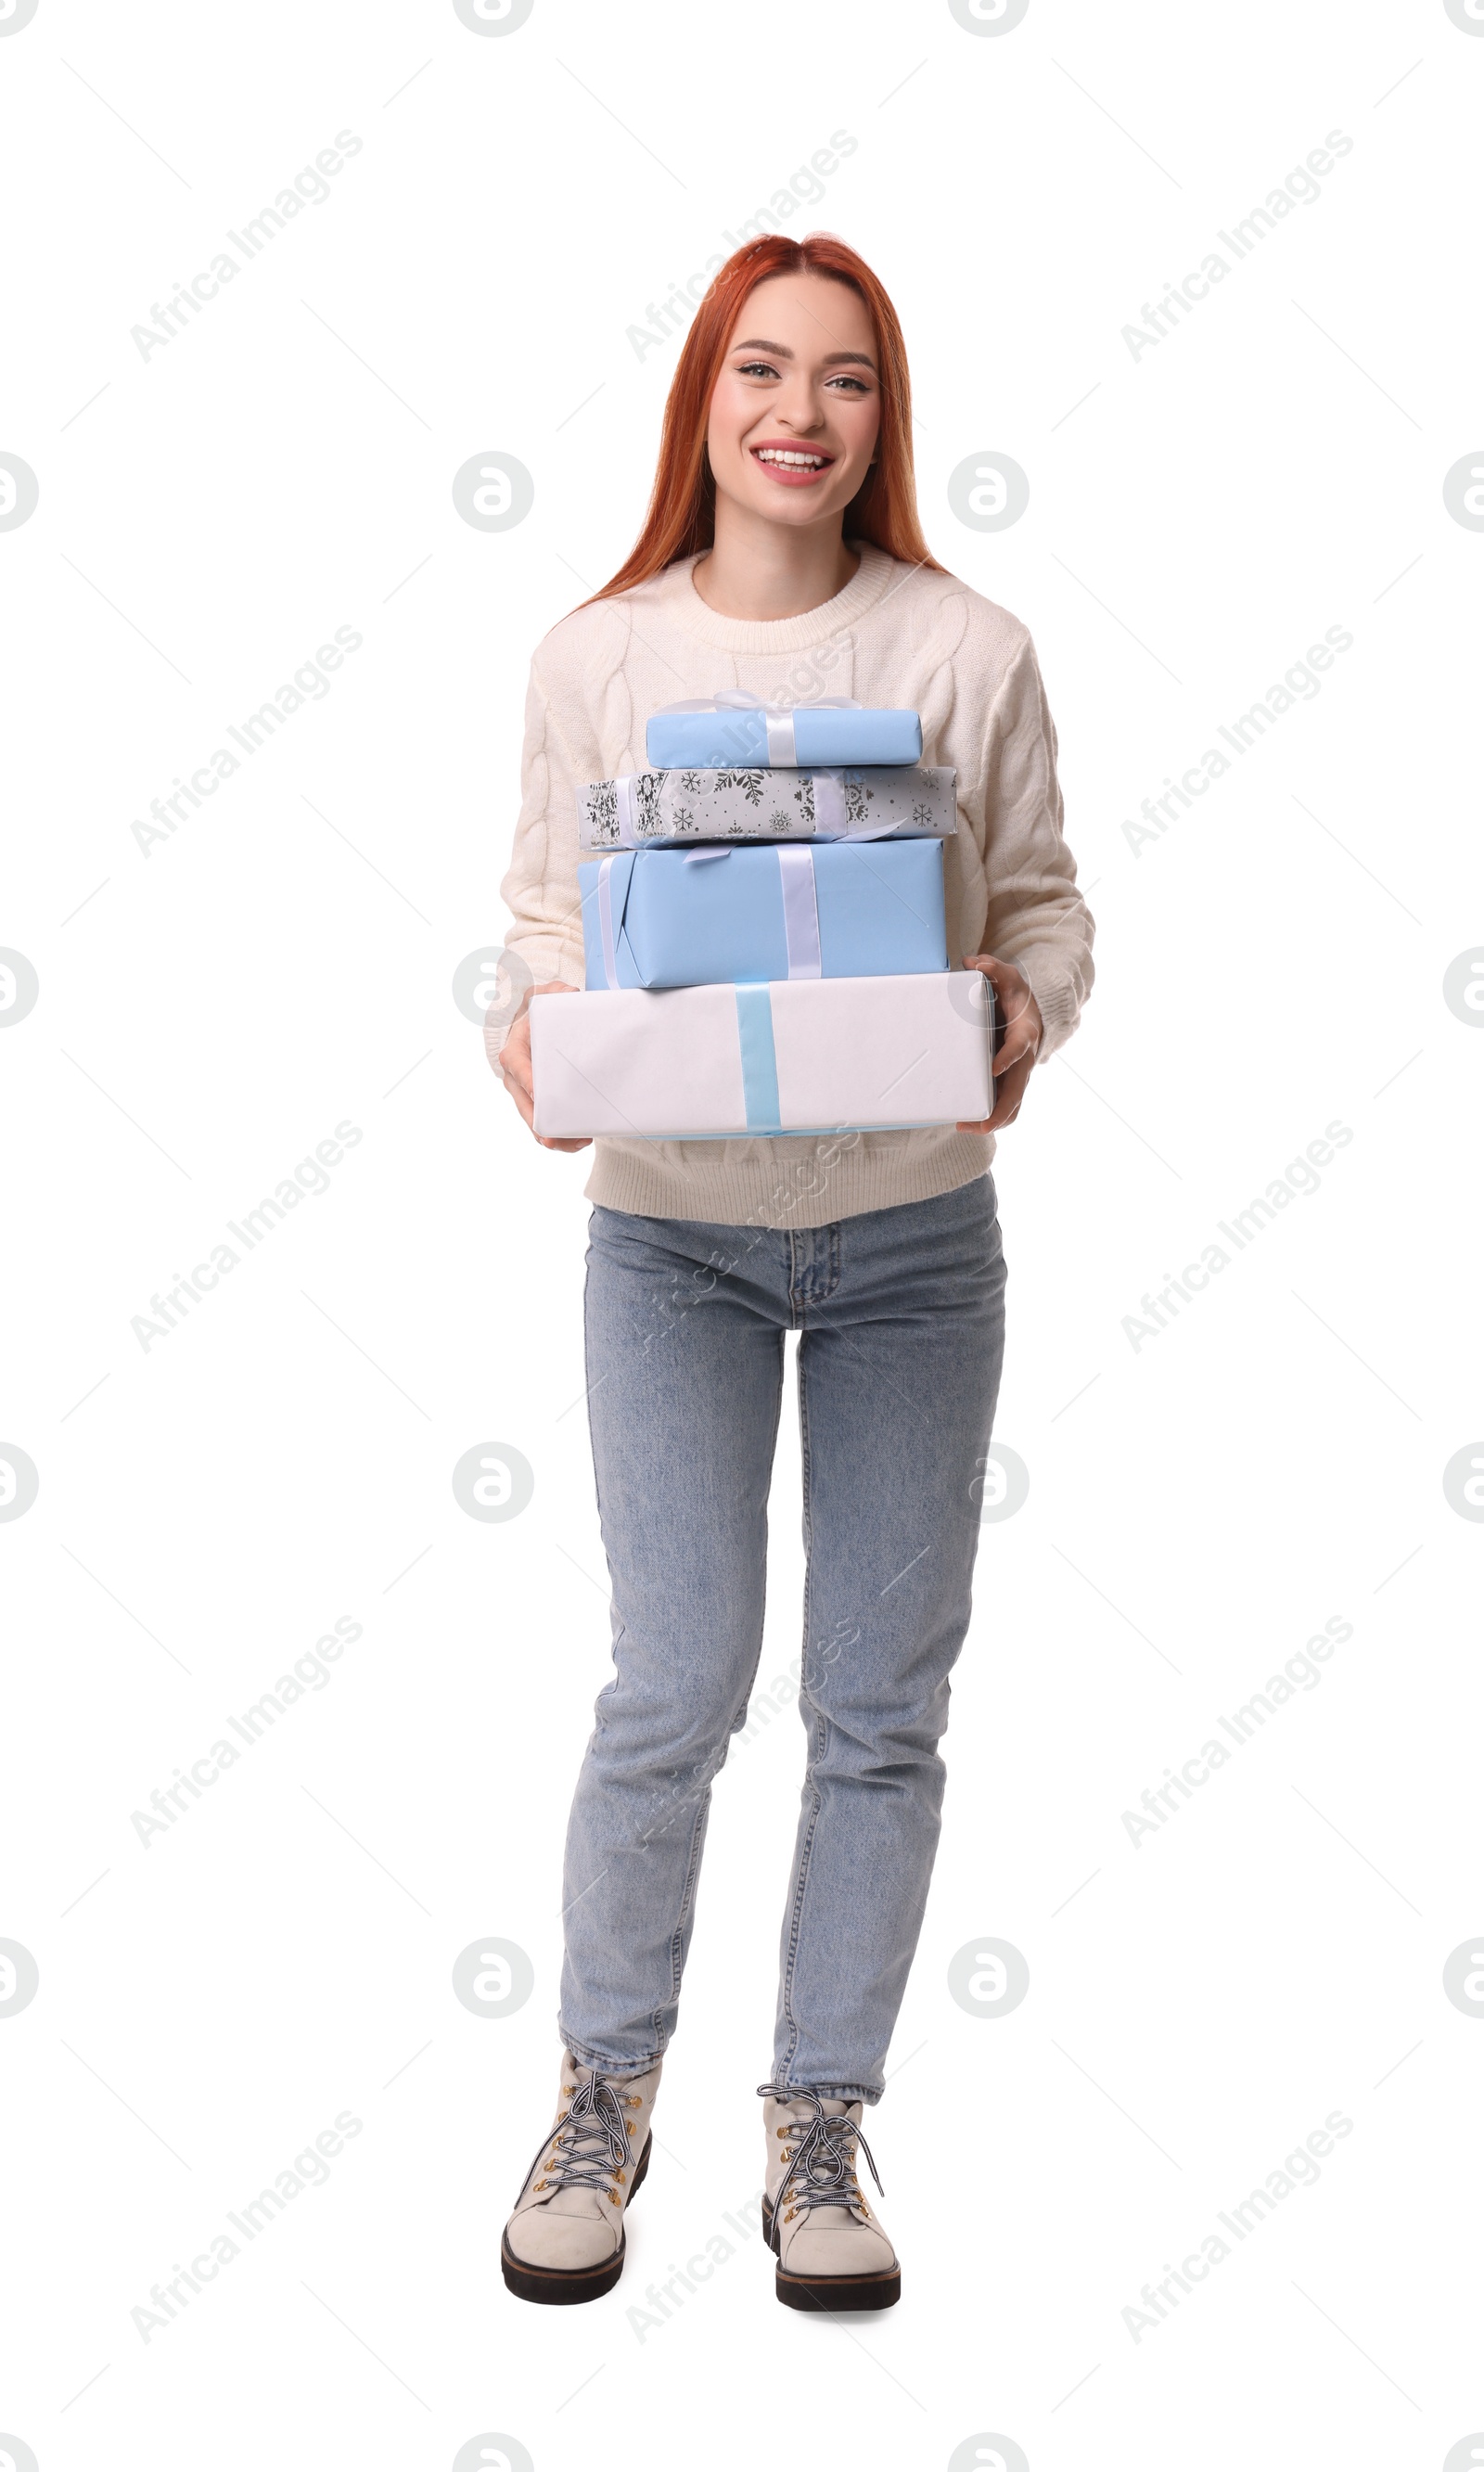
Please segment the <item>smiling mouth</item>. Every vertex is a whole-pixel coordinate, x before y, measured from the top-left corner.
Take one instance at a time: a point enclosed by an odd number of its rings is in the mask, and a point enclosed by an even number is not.
[[[790,486],[809,485],[832,467],[836,459],[820,450],[766,445],[751,450],[753,460],[778,481]]]

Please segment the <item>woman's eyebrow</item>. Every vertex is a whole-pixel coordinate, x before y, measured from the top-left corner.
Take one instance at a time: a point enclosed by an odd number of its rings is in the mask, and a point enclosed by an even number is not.
[[[780,344],[763,339],[749,339],[733,344],[733,350],[765,350],[780,358],[790,359],[794,357],[790,348]],[[870,355],[846,351],[839,351],[823,355],[825,365],[851,364],[862,366],[874,371],[875,364]]]

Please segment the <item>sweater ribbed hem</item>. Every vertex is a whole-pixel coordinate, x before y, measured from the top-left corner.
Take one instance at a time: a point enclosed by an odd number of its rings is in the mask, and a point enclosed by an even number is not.
[[[596,1204],[635,1215],[735,1226],[818,1227],[881,1208],[932,1200],[986,1174],[995,1153],[994,1137],[934,1128],[908,1131],[700,1142],[599,1140],[585,1197]]]

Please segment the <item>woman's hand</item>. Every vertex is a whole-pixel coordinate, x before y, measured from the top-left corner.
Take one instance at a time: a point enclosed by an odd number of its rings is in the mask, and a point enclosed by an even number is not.
[[[502,1079],[534,1138],[544,1147],[563,1153],[575,1153],[590,1145],[589,1138],[556,1138],[534,1135],[532,1076],[528,995],[511,1026],[497,1060]],[[534,994],[578,991],[564,982],[549,982],[530,991]]]
[[[959,1123],[955,1129],[984,1133],[996,1130],[1015,1121],[1045,1033],[1042,1015],[1025,978],[1013,963],[985,955],[965,957],[965,967],[980,971],[991,982],[1001,1029],[994,1058],[995,1104],[991,1116],[980,1123]]]

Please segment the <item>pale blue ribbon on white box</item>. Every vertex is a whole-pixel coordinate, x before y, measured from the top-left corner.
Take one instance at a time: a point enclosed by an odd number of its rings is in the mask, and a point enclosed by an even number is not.
[[[774,850],[780,872],[789,979],[819,979],[823,974],[813,851],[806,845],[776,845]],[[612,854],[600,861],[598,878],[599,919],[606,983],[613,990],[619,987],[611,880],[615,858]],[[685,853],[685,864],[694,865],[730,858],[730,848],[704,848]]]
[[[735,986],[745,1114],[748,1131],[774,1132],[782,1129],[770,992],[766,984],[753,984]]]

